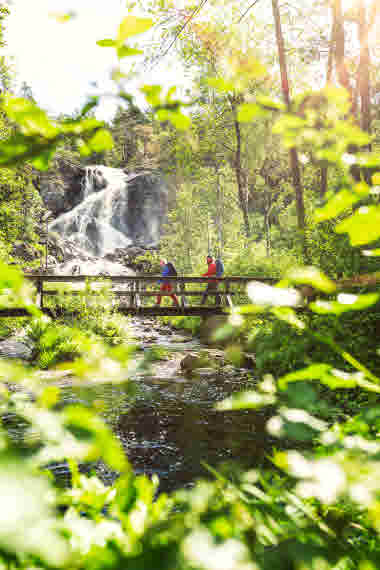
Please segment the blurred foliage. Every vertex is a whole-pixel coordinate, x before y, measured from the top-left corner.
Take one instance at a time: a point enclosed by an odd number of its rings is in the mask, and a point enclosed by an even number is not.
[[[93,411],[83,406],[60,406],[58,387],[41,380],[40,370],[0,361],[0,398],[2,417],[16,417],[25,427],[22,441],[16,441],[3,423],[0,432],[0,558],[3,568],[108,568],[202,570],[374,569],[380,567],[379,402],[380,385],[377,341],[378,295],[364,290],[359,295],[331,281],[356,272],[377,270],[380,210],[376,187],[379,178],[368,174],[380,169],[379,155],[368,150],[369,138],[348,115],[350,103],[346,92],[329,88],[319,93],[324,105],[308,107],[308,94],[299,96],[294,108],[285,112],[276,100],[257,98],[254,103],[241,99],[238,109],[232,108],[247,130],[243,167],[247,172],[248,187],[264,189],[265,205],[258,213],[251,210],[252,236],[244,235],[239,208],[233,200],[233,155],[215,165],[216,147],[206,156],[183,138],[176,140],[173,153],[167,153],[166,160],[185,165],[188,171],[194,169],[194,184],[184,184],[178,199],[182,207],[169,220],[176,232],[168,236],[164,252],[181,254],[180,271],[200,271],[201,257],[213,247],[225,251],[228,263],[240,271],[287,271],[277,286],[250,284],[247,291],[252,303],[235,310],[222,336],[239,333],[246,317],[257,322],[249,337],[262,377],[248,392],[233,395],[217,405],[219,411],[268,408],[267,431],[279,442],[262,469],[229,473],[206,466],[215,478],[169,495],[157,494],[158,479],[134,475],[119,441]],[[91,327],[90,333],[46,320],[35,306],[33,291],[17,269],[0,265],[0,307],[25,307],[31,315],[29,334],[39,345],[39,365],[46,368],[54,363],[84,382],[127,382],[134,345],[114,342],[116,326],[92,317],[96,307],[84,303],[79,326]],[[54,121],[32,101],[5,93],[0,98],[6,133],[0,142],[1,164],[10,169],[28,160],[36,168],[46,168],[62,140],[70,140],[83,156],[112,151],[112,137],[101,122],[86,115],[99,103],[96,97],[82,109],[81,118]],[[289,179],[270,179],[272,171],[281,170],[281,155],[275,168],[250,154],[249,136],[256,138],[264,153],[281,139],[285,148],[295,147],[307,154],[305,194],[308,200],[308,237],[314,267],[292,267],[299,256],[299,238],[295,231],[295,205],[289,198]],[[229,91],[262,87],[264,69],[255,58],[241,59],[235,49],[236,33],[221,37],[226,30],[199,25],[192,30],[206,53],[230,40],[230,74],[200,83],[200,103],[212,87],[218,92],[210,98],[225,117]],[[165,91],[157,84],[142,89],[153,113],[166,126],[162,148],[170,148],[175,137],[171,124],[201,139],[217,125],[213,115],[191,123],[172,90]],[[116,39],[100,40],[100,46],[115,48],[119,59],[135,54],[128,38],[150,29],[151,20],[130,16],[121,23]],[[95,475],[82,475],[77,464],[101,459],[120,476],[108,487]],[[332,182],[316,212],[312,165],[330,165]],[[71,485],[63,490],[49,473],[49,464],[67,461],[71,476]],[[299,309],[300,294],[293,286],[313,285],[315,298]],[[206,173],[215,188],[214,201],[202,190]],[[188,41],[185,50],[189,59],[201,56]],[[265,251],[267,262],[259,263],[251,249]],[[226,192],[221,199],[218,175],[226,176]],[[230,235],[229,245],[220,232],[224,218]],[[269,260],[271,249],[288,249]],[[353,175],[353,163],[359,169],[360,183]],[[194,228],[187,241],[183,228]],[[5,218],[16,218],[16,212],[6,211]],[[153,351],[148,360],[165,356]],[[7,172],[11,189],[14,171]],[[72,298],[66,307],[83,302]],[[186,321],[194,330],[197,321]],[[249,158],[256,166],[248,170]],[[235,247],[243,250],[239,260]]]

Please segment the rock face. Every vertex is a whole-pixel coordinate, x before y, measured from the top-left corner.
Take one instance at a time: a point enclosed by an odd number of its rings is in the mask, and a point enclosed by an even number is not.
[[[134,245],[145,247],[157,247],[161,234],[162,227],[166,220],[167,210],[167,188],[161,176],[157,174],[145,172],[147,173],[133,174],[129,175],[127,180],[129,195],[129,206],[127,216],[127,223],[129,230],[129,235]]]
[[[76,187],[77,193],[67,192],[67,201],[74,206],[60,215],[50,224],[50,231],[55,232],[89,255],[103,257],[112,253],[116,250],[137,247],[148,249],[158,247],[162,226],[166,218],[167,206],[167,189],[159,174],[145,172],[127,175],[122,170],[102,166],[86,167],[80,183],[80,190]],[[55,194],[48,189],[47,195],[42,193],[46,204],[50,204],[53,213],[59,211],[61,207],[57,202],[52,208],[49,201],[55,201]]]
[[[16,241],[13,245],[11,255],[15,257],[20,258],[28,262],[34,261],[35,259],[39,258],[39,252],[27,243],[20,241]]]
[[[85,174],[85,169],[70,163],[64,160],[57,158],[54,162],[54,169],[45,173],[40,174],[35,182],[45,206],[55,217],[69,211],[78,204],[79,204],[82,198],[82,181]]]

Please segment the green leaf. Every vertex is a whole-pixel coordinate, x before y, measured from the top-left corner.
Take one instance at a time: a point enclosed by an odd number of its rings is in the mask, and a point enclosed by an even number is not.
[[[223,92],[227,92],[234,91],[234,83],[231,81],[225,80],[224,78],[216,77],[212,77],[207,79],[208,84],[212,87],[213,87],[219,91]]]
[[[278,385],[281,390],[286,389],[289,382],[296,382],[300,381],[320,379],[330,372],[333,366],[326,364],[322,363],[320,364],[313,364],[307,367],[297,371],[285,375],[278,380]]]
[[[42,407],[50,408],[54,406],[58,403],[60,395],[60,388],[56,386],[47,386],[43,391],[38,400],[38,404]]]
[[[358,195],[347,189],[343,189],[332,197],[322,208],[316,210],[315,219],[316,223],[318,223],[335,217],[354,205],[356,203],[363,197]]]
[[[260,409],[260,408],[272,405],[276,402],[276,398],[274,395],[264,394],[254,391],[248,391],[235,394],[228,398],[216,404],[215,408],[219,411],[246,409]]]
[[[134,56],[138,55],[143,54],[143,51],[141,50],[122,45],[118,47],[117,52],[118,58],[121,59],[125,57]]]
[[[111,134],[108,130],[104,129],[99,129],[95,134],[89,141],[88,143],[91,149],[96,152],[102,152],[113,148],[113,139]]]
[[[375,304],[379,299],[380,295],[375,293],[359,295],[343,294],[338,295],[338,301],[325,301],[319,300],[309,304],[309,308],[314,312],[318,314],[334,314],[338,315],[353,310],[363,310]]]
[[[257,117],[263,117],[267,115],[267,112],[260,106],[256,103],[249,103],[245,104],[239,105],[238,110],[238,122],[250,122]]]
[[[118,45],[123,44],[124,41],[131,36],[140,34],[146,31],[152,27],[153,23],[152,19],[148,18],[141,18],[130,15],[123,19],[120,25],[118,35]]]
[[[300,330],[305,330],[306,326],[304,322],[297,316],[294,310],[288,307],[277,307],[271,309],[271,313],[278,319]]]
[[[289,382],[295,382],[309,380],[318,380],[325,385],[332,389],[347,388],[353,388],[359,385],[363,385],[363,373],[359,372],[351,373],[335,369],[331,365],[320,363],[322,364],[313,364],[303,369],[291,373],[279,378],[278,382],[279,388],[283,390],[286,389]]]
[[[50,163],[50,161],[54,156],[56,148],[56,145],[52,146],[51,146],[46,150],[42,152],[31,161],[33,166],[37,169],[43,171],[47,171],[49,167]]]
[[[367,244],[374,241],[380,237],[380,206],[362,206],[354,214],[337,225],[335,229],[336,233],[349,233],[351,244],[354,246]]]
[[[81,110],[80,115],[82,117],[84,117],[87,113],[98,105],[100,98],[99,96],[92,96],[85,104]]]
[[[168,109],[161,108],[157,110],[156,114],[156,118],[160,121],[168,121],[172,123],[178,130],[186,130],[190,127],[191,123],[191,118],[178,111],[172,111]]]
[[[280,111],[285,111],[286,107],[284,103],[280,101],[274,100],[270,97],[262,95],[263,96],[258,96],[256,100],[258,104],[268,110],[277,111],[282,110]]]
[[[4,103],[4,110],[10,119],[18,124],[21,130],[22,134],[29,136],[38,135],[48,138],[54,138],[59,133],[57,126],[52,123],[45,112],[32,102],[26,99],[7,96]]]
[[[145,96],[147,102],[154,107],[159,106],[161,102],[161,98],[162,86],[160,85],[144,85],[140,90]]]
[[[115,40],[111,39],[106,39],[102,40],[99,40],[95,43],[99,46],[102,47],[115,47],[117,46],[117,42]]]
[[[25,560],[34,557],[45,562],[38,565],[57,568],[70,565],[71,561],[68,538],[64,538],[55,515],[56,495],[53,487],[49,482],[46,477],[38,476],[30,468],[27,461],[21,461],[9,456],[3,456],[0,463],[0,499],[3,506],[0,513],[0,547],[2,551]]]
[[[306,284],[311,286],[326,293],[331,293],[335,291],[336,287],[335,283],[328,278],[325,274],[316,268],[311,266],[295,269],[286,274],[286,278],[293,283],[300,284]]]
[[[76,437],[80,436],[91,444],[88,455],[88,460],[102,458],[112,467],[120,471],[129,470],[130,468],[122,447],[118,440],[113,436],[112,432],[97,415],[83,407],[84,406],[67,406],[64,411],[65,422],[67,426],[73,428],[74,432],[79,432]]]

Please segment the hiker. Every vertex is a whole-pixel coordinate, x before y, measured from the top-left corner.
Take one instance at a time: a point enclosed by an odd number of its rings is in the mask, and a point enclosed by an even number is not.
[[[216,279],[209,279],[206,290],[204,291],[201,302],[202,306],[205,302],[209,293],[217,291],[218,283]],[[208,277],[217,276],[217,268],[212,256],[208,255],[206,259],[208,266],[208,271],[201,277]],[[219,305],[220,303],[220,296],[216,294],[216,304]]]
[[[216,276],[220,278],[222,278],[224,273],[224,266],[222,261],[219,257],[215,262],[216,268]]]
[[[163,278],[168,277],[173,277],[177,276],[177,272],[173,264],[165,259],[160,259],[160,265],[162,269],[162,273],[161,274]],[[160,292],[164,292],[169,293],[172,291],[172,286],[169,280],[162,279],[157,282],[160,283]],[[175,305],[179,307],[179,303],[177,298],[175,294],[170,295]],[[161,302],[162,296],[158,294],[155,306],[159,306]]]

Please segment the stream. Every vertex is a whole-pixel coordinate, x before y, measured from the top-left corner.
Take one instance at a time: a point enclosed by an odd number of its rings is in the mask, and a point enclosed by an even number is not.
[[[144,352],[157,346],[168,351],[167,359],[155,362],[147,372],[135,374],[133,380],[125,385],[73,385],[65,383],[61,385],[62,400],[66,403],[79,403],[100,409],[102,415],[121,442],[136,474],[159,475],[161,492],[191,485],[196,478],[210,476],[203,463],[215,467],[222,463],[234,460],[246,468],[257,465],[269,448],[269,437],[265,431],[266,418],[263,413],[249,410],[223,413],[214,410],[214,404],[234,392],[252,388],[252,379],[248,370],[229,368],[228,374],[209,373],[205,376],[187,376],[181,371],[180,362],[188,352],[195,353],[203,348],[199,341],[183,333],[179,333],[152,319],[134,318],[132,322],[133,334]],[[103,464],[96,464],[96,472],[106,482],[112,483],[116,475]],[[57,476],[64,477],[66,469],[65,465],[57,465],[54,469]]]

